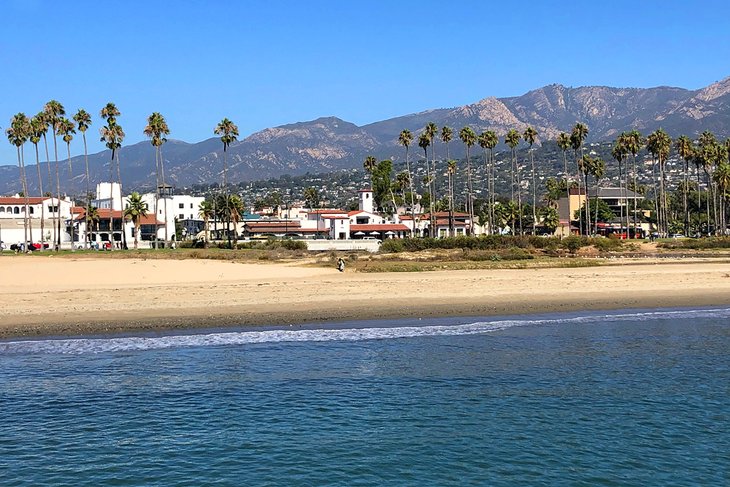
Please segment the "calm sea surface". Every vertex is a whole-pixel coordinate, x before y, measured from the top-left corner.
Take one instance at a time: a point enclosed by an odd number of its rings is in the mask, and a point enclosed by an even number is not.
[[[338,327],[210,333],[197,335],[128,337],[0,342],[0,486],[54,486],[433,485],[730,485],[730,309],[598,313],[512,318],[345,324]]]

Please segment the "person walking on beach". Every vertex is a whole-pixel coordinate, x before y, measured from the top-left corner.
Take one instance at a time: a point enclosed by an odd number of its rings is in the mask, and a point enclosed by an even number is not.
[[[344,272],[345,266],[345,261],[340,257],[337,262],[337,267],[338,271],[343,272]]]

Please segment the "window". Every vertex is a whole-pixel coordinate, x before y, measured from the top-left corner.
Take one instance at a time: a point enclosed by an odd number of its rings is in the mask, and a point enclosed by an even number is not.
[[[179,219],[182,220],[184,219],[184,214],[179,214]]]
[[[184,209],[184,203],[179,203],[179,209]]]
[[[20,211],[19,207],[15,206],[17,207],[14,207],[14,209],[13,213],[15,214],[19,214],[20,212]]]
[[[193,209],[193,203],[190,203],[190,208]]]
[[[34,214],[34,207],[30,206],[29,209],[29,214]]]
[[[0,206],[0,213],[4,213],[5,211],[5,207]]]

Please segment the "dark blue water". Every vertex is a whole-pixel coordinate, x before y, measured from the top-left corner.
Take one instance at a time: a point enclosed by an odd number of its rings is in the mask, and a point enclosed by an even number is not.
[[[236,332],[189,336],[0,342],[0,485],[8,486],[393,485],[730,485],[730,309],[573,315],[489,321],[472,319],[455,322],[390,323],[388,327],[356,329],[353,323],[340,329]]]

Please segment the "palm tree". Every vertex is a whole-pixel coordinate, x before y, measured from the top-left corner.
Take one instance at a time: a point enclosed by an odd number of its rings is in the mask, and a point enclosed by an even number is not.
[[[23,146],[28,139],[30,131],[30,124],[25,113],[18,113],[11,119],[10,127],[6,130],[6,134],[10,143],[16,146],[20,181],[25,201],[24,208],[24,251],[29,252],[29,206],[27,186],[27,181],[25,172],[23,152]]]
[[[655,179],[654,185],[655,189],[657,216],[657,223],[660,232],[665,235],[668,233],[667,210],[667,205],[665,193],[665,164],[667,160],[671,146],[671,140],[665,131],[660,128],[647,137],[647,148],[652,155],[653,163],[658,164],[659,170],[659,190],[657,193],[657,184]]]
[[[45,108],[37,114],[36,117],[41,124],[39,130],[43,138],[46,160],[46,164],[48,175],[48,183],[51,188],[53,184],[52,180],[51,161],[49,154],[49,150],[47,138],[47,133],[50,126],[49,115],[46,113]],[[56,216],[52,211],[51,217],[53,230],[52,237],[52,242],[56,243],[56,229],[55,220]],[[49,190],[48,194],[52,196],[52,194]]]
[[[475,132],[469,126],[465,126],[460,130],[459,135],[460,139],[465,145],[466,149],[467,171],[467,212],[469,216],[470,225],[469,226],[469,234],[472,235],[474,226],[473,190],[472,173],[470,161],[470,149],[477,141],[477,137]]]
[[[374,156],[370,155],[365,158],[363,163],[363,167],[365,171],[370,177],[370,181],[371,187],[373,184],[372,175],[374,171],[377,166],[377,160]]]
[[[234,248],[236,248],[238,239],[237,224],[240,221],[244,211],[243,202],[239,196],[235,194],[232,194],[227,196],[223,195],[218,197],[219,200],[223,200],[227,199],[229,201],[221,201],[217,204],[221,209],[221,216],[232,223],[233,227],[234,244]]]
[[[130,196],[127,199],[127,204],[123,214],[125,218],[129,217],[132,221],[135,229],[134,242],[134,248],[138,249],[138,239],[140,231],[141,219],[147,215],[148,207],[147,203],[143,201],[141,195],[137,192],[132,192]]]
[[[450,232],[449,236],[454,236],[455,231],[454,230],[453,218],[454,208],[454,180],[457,168],[457,161],[453,160],[448,160],[447,163],[448,187],[449,197],[449,223],[450,227],[449,232]]]
[[[487,188],[489,196],[489,211],[490,233],[493,233],[491,226],[495,223],[494,212],[494,206],[496,201],[495,178],[494,149],[499,142],[497,134],[494,131],[488,130],[485,132],[486,146],[489,151],[489,159],[487,181]]]
[[[689,162],[694,158],[694,147],[690,138],[682,134],[676,141],[675,146],[678,154],[682,159],[684,163],[683,174],[683,178],[684,182],[683,187],[683,202],[684,224],[684,234],[689,236],[689,224],[688,195],[689,173]]]
[[[531,166],[533,206],[532,210],[533,216],[532,234],[535,235],[536,231],[537,214],[536,211],[537,203],[536,190],[535,167],[534,162],[533,145],[536,140],[537,132],[534,128],[528,126],[523,135],[524,140],[528,143],[529,147],[528,151],[530,155]]]
[[[590,174],[594,177],[595,181],[596,193],[596,203],[594,223],[594,234],[597,234],[598,230],[598,210],[599,208],[598,201],[600,189],[600,179],[604,176],[605,172],[605,163],[602,159],[598,158],[592,158],[588,168]]]
[[[214,209],[212,203],[207,199],[200,203],[199,208],[199,216],[203,217],[204,223],[204,244],[207,249],[209,239],[209,224],[210,218],[214,217]]]
[[[557,136],[556,142],[559,149],[563,152],[564,166],[564,178],[568,181],[567,156],[567,151],[571,146],[570,136],[566,133],[562,132]],[[566,187],[568,186],[566,183]]]
[[[77,113],[73,117],[73,119],[76,123],[79,131],[81,132],[84,145],[85,171],[86,195],[87,205],[91,199],[89,169],[87,141],[85,133],[91,124],[91,115],[83,109],[79,109]],[[89,227],[88,212],[85,212],[86,217],[85,226],[88,232]],[[85,248],[88,248],[88,239],[85,239]]]
[[[309,187],[303,190],[303,195],[304,199],[308,208],[312,209],[318,207],[320,198],[316,188],[314,187]]]
[[[30,140],[34,146],[36,158],[36,164],[39,190],[39,194],[42,198],[44,194],[43,189],[43,179],[41,173],[41,169],[38,144],[45,131],[47,129],[43,120],[37,115],[30,119]],[[41,233],[40,242],[40,251],[44,251],[45,233],[45,204],[41,201],[41,214],[40,229]]]
[[[224,157],[223,185],[225,195],[228,196],[227,167],[227,150],[230,145],[237,140],[239,133],[238,127],[230,120],[225,117],[216,127],[214,130],[214,135],[219,135],[223,145]],[[230,226],[230,219],[227,219],[226,224],[228,247],[231,247]],[[226,207],[226,212],[230,214],[230,209]],[[230,202],[226,197],[226,204]]]
[[[69,181],[73,180],[71,161],[70,144],[73,138],[73,134],[75,134],[75,124],[70,120],[63,117],[59,119],[57,126],[57,133],[63,136],[62,139],[67,145],[67,153],[69,169]],[[74,222],[72,218],[70,232],[72,252],[74,249]],[[69,188],[72,186],[69,182]]]
[[[413,140],[413,136],[409,129],[405,129],[401,131],[398,139],[398,143],[403,146],[404,146],[406,154],[406,169],[408,173],[409,188],[410,192],[411,216],[412,220],[411,237],[415,236],[415,209],[414,192],[412,176],[409,160],[409,147]]]
[[[720,209],[720,219],[719,224],[722,231],[722,235],[726,234],[727,225],[726,218],[726,200],[728,196],[728,190],[730,187],[730,165],[727,160],[728,156],[728,147],[725,145],[719,145],[719,158],[721,159],[716,168],[713,178],[718,189]]]
[[[155,205],[155,210],[158,211],[160,196],[160,188],[165,189],[164,162],[162,156],[162,146],[167,140],[166,135],[169,135],[170,131],[165,119],[159,112],[153,112],[147,119],[148,123],[143,131],[145,135],[151,139],[151,143],[155,149],[156,175],[156,188],[157,186]],[[165,247],[169,246],[168,224],[167,203],[167,195],[165,195],[164,204],[164,216],[165,226],[164,230],[165,242]],[[157,249],[157,239],[155,239],[155,246]]]
[[[486,131],[479,134],[477,141],[478,144],[484,151],[485,180],[487,186],[486,190],[489,206],[492,198],[490,184],[490,160],[488,157],[488,152],[490,141],[489,135]],[[493,228],[492,213],[488,208],[487,216],[488,218],[489,231],[491,234]]]
[[[56,195],[58,202],[55,226],[55,238],[54,245],[57,252],[60,248],[61,241],[60,206],[60,201],[61,197],[57,141],[57,124],[61,117],[65,115],[65,110],[62,104],[54,99],[45,104],[43,110],[46,116],[45,120],[50,127],[53,135],[54,154],[56,173]]]
[[[573,148],[578,170],[578,194],[581,194],[580,188],[581,178],[581,168],[583,157],[583,144],[588,134],[588,128],[586,125],[579,122],[573,128],[570,136],[571,146]],[[586,188],[586,232],[587,234],[590,227],[590,204]],[[582,212],[579,212],[579,225],[582,232]]]
[[[435,144],[435,140],[439,133],[438,126],[433,122],[429,122],[424,129],[424,131],[429,138],[431,149],[431,170],[430,189],[431,197],[435,202],[438,200],[436,188],[436,180],[437,174],[436,167]],[[435,223],[435,217],[434,219],[434,225]]]
[[[512,129],[508,131],[505,137],[505,143],[510,147],[511,151],[511,201],[514,201],[515,189],[515,169],[517,165],[516,160],[516,148],[520,140],[520,135],[516,130]],[[521,229],[521,201],[518,207],[518,213],[520,216],[520,231]],[[511,232],[514,236],[514,227],[512,227]]]
[[[622,169],[622,164],[625,160],[627,155],[627,150],[624,143],[625,139],[625,133],[622,133],[614,142],[611,153],[612,157],[617,161],[619,173],[619,183],[622,203],[620,206],[620,218],[621,226],[623,226],[625,221],[626,221],[627,235],[628,238],[628,207],[627,205],[626,220],[624,219],[624,202],[626,201],[623,182],[622,178],[623,174]]]
[[[99,216],[98,209],[92,205],[88,201],[85,210],[85,219],[87,223],[86,232],[87,240],[90,246],[91,242],[92,232],[96,232],[98,230]]]
[[[427,173],[425,181],[429,189],[429,220],[430,224],[429,229],[429,236],[433,237],[433,214],[434,208],[433,195],[431,192],[431,174],[427,150],[430,144],[430,140],[426,133],[422,132],[419,137],[418,142],[419,147],[424,150],[424,157],[426,165]],[[415,227],[415,220],[414,225]]]
[[[635,192],[639,186],[637,182],[637,178],[638,174],[637,169],[637,156],[643,144],[642,136],[641,133],[636,130],[632,130],[626,134],[624,141],[624,145],[627,151],[632,154],[633,171],[632,172],[632,186]],[[636,198],[633,198],[633,212],[632,214],[633,218],[634,238],[638,238],[639,234],[636,232],[637,224],[637,202]]]
[[[100,112],[101,117],[106,120],[107,124],[100,129],[101,140],[111,152],[110,169],[111,181],[114,181],[114,164],[116,160],[117,178],[119,187],[120,199],[122,195],[121,178],[119,159],[119,151],[125,135],[122,127],[116,122],[116,118],[121,114],[114,103],[108,103]],[[114,221],[113,212],[110,212],[110,238],[111,250],[114,251]],[[126,248],[126,233],[122,221],[122,237],[124,241],[124,245]],[[111,194],[112,201],[115,196]]]

